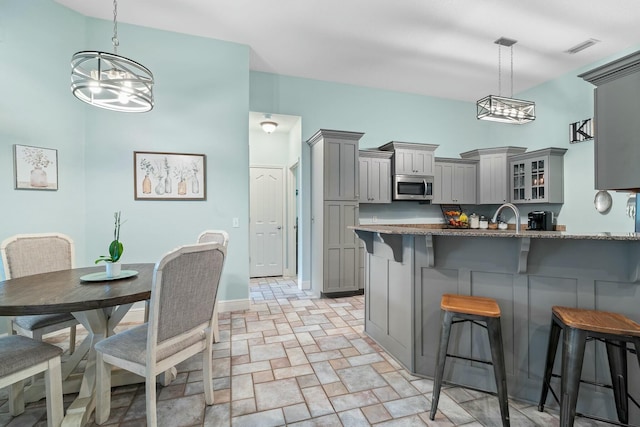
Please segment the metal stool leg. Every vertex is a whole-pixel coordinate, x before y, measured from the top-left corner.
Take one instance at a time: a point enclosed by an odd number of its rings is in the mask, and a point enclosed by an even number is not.
[[[587,332],[577,329],[566,327],[564,329],[562,361],[561,397],[560,420],[560,427],[572,427],[574,423],[578,395],[586,340]]]
[[[495,318],[487,318],[487,331],[488,331],[493,367],[501,413],[503,427],[510,427],[506,373],[504,356],[503,343],[501,331],[501,322],[499,317]]]
[[[538,411],[542,412],[544,409],[550,385],[551,378],[560,335],[562,329],[556,322],[552,315],[551,327],[550,329],[548,346],[543,379],[543,383],[541,395],[538,407]]]
[[[451,328],[453,317],[453,313],[445,310],[443,318],[440,335],[440,342],[436,362],[436,370],[434,380],[430,417],[431,421],[435,419],[444,372],[446,356],[448,348],[448,344],[450,336]]]
[[[628,424],[629,413],[628,410],[628,399],[627,372],[627,353],[626,342],[611,340],[605,340],[614,395],[616,409],[619,421],[624,424]]]

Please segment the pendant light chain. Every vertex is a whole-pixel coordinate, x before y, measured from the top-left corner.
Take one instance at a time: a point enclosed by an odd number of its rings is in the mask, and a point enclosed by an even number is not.
[[[117,0],[114,0],[113,3],[114,10],[113,13],[113,34],[112,41],[114,49],[114,54],[118,55],[117,54],[117,50],[119,45],[119,41],[117,35]]]
[[[513,99],[513,45],[510,46],[511,58],[511,77],[510,75],[511,83],[511,95],[510,95]]]
[[[498,62],[499,66],[498,68],[499,82],[499,86],[498,95],[500,96],[502,95],[501,90],[501,46],[502,45],[498,44]]]

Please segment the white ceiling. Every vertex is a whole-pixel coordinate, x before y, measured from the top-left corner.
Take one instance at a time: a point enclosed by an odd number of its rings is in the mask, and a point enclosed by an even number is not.
[[[473,102],[486,95],[498,93],[498,46],[493,42],[502,36],[519,41],[514,47],[514,94],[522,91],[640,43],[640,0],[545,0],[525,1],[503,0],[150,0],[120,0],[118,4],[118,21],[143,26],[246,44],[251,48],[250,68],[254,70]],[[109,20],[113,19],[113,6],[110,0],[54,0],[85,15]],[[502,47],[502,95],[510,96],[509,49]],[[563,52],[590,38],[601,40],[595,46],[573,55]],[[120,38],[120,53],[126,56],[127,44],[136,42]],[[135,58],[143,63],[145,58]]]

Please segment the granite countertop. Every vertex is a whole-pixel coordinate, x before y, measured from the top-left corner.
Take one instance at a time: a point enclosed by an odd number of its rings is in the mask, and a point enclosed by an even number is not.
[[[503,230],[475,229],[452,229],[442,228],[442,224],[388,224],[386,225],[372,224],[362,225],[349,227],[350,229],[388,234],[429,235],[448,236],[488,237],[505,238],[521,237],[551,239],[571,239],[594,240],[620,240],[633,241],[640,240],[640,233],[612,233],[608,232],[596,233],[569,233],[565,231],[546,231],[522,230],[517,234],[514,228]]]

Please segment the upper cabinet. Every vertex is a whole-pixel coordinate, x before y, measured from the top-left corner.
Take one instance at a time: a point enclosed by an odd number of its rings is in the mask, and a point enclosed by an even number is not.
[[[435,168],[433,198],[433,204],[477,204],[477,167],[478,161],[443,158],[435,158]]]
[[[392,152],[371,150],[361,150],[359,153],[359,172],[360,176],[359,183],[359,203],[391,203],[391,162]]]
[[[596,85],[595,94],[595,139],[594,146],[595,168],[595,187],[599,190],[615,190],[640,191],[640,170],[637,166],[637,160],[640,156],[640,122],[638,113],[640,109],[640,51],[639,51],[580,75],[585,80]]]
[[[563,203],[563,179],[564,175],[563,168],[563,157],[567,150],[560,148],[549,148],[512,156],[509,160],[511,175],[511,203]]]
[[[506,147],[502,147],[470,150],[459,155],[464,159],[478,160],[478,185],[477,204],[502,204],[510,200],[509,193],[509,166],[508,162],[509,156],[524,153],[527,149],[523,147],[517,147],[510,146]]]
[[[397,175],[425,175],[430,176],[434,175],[434,153],[438,145],[430,144],[409,143],[405,142],[392,141],[378,148],[382,151],[394,151],[393,159],[392,174]]]
[[[359,183],[358,164],[359,149],[357,144],[364,133],[327,130],[320,130],[307,141],[313,153],[312,166],[318,172],[322,171],[323,200],[358,200]]]

